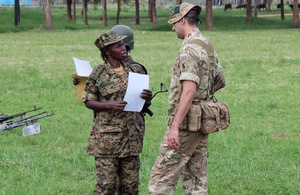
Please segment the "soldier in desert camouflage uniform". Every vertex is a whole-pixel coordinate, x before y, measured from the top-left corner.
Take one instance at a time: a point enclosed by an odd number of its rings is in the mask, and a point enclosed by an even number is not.
[[[184,194],[193,194],[198,195],[207,194],[207,157],[208,151],[207,146],[208,140],[208,136],[203,134],[199,131],[193,131],[188,119],[192,107],[208,97],[208,91],[216,91],[225,86],[225,81],[222,72],[221,66],[218,62],[216,52],[208,53],[205,45],[209,45],[208,41],[200,32],[197,26],[199,20],[198,18],[201,11],[200,7],[185,2],[175,8],[171,17],[168,23],[173,24],[173,29],[177,34],[178,38],[184,39],[176,60],[172,68],[173,73],[171,79],[169,101],[170,106],[167,132],[161,144],[159,153],[151,172],[151,178],[149,184],[149,194],[164,195],[173,194],[180,176],[182,179]],[[214,87],[208,85],[209,64],[215,64],[215,68]]]
[[[134,70],[122,62],[127,56],[127,52],[123,43],[124,36],[118,36],[114,31],[110,31],[101,35],[95,42],[96,47],[100,50],[105,65],[100,65],[93,70],[85,84],[85,88],[81,98],[87,108],[94,110],[95,115],[93,127],[87,145],[86,154],[95,156],[97,183],[93,194],[110,195],[115,193],[116,189],[116,181],[119,177],[119,194],[138,194],[139,176],[139,169],[140,165],[139,158],[139,154],[142,150],[144,130],[144,124],[140,117],[140,113],[123,111],[126,103],[123,99],[126,92],[128,80],[128,74]],[[142,90],[141,97],[146,100],[150,100],[152,96],[151,90]]]

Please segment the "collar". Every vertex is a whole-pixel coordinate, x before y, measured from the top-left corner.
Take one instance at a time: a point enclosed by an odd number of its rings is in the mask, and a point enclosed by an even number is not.
[[[191,31],[185,39],[184,38],[183,44],[184,44],[190,40],[191,39],[197,36],[201,35],[201,33],[199,29],[197,28],[195,28],[192,32]]]
[[[116,74],[117,73],[113,67],[107,62],[105,64],[105,68],[108,74]],[[125,65],[123,61],[120,61],[122,67],[123,65],[124,69],[124,70],[128,72],[129,71],[129,67],[126,65]]]

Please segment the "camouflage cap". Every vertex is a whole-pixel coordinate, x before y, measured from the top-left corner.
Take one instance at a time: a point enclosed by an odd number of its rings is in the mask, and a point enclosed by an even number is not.
[[[96,47],[100,50],[107,46],[115,43],[124,39],[127,36],[121,36],[117,35],[114,31],[109,31],[105,33],[104,33],[97,38],[94,43]]]
[[[177,22],[185,16],[191,9],[195,9],[199,15],[201,11],[201,7],[197,5],[196,6],[192,4],[185,2],[182,3],[182,4],[175,7],[171,16],[168,22],[169,24],[173,24]]]

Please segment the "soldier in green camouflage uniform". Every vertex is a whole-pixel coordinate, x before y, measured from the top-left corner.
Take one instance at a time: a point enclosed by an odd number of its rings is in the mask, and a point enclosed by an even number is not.
[[[114,31],[108,31],[95,40],[95,44],[101,52],[102,57],[104,61],[104,65],[100,65],[93,70],[85,84],[85,88],[82,96],[82,100],[88,108],[93,110],[95,114],[93,126],[88,142],[86,152],[89,155],[95,156],[97,183],[93,194],[110,195],[115,193],[116,189],[116,183],[118,177],[119,179],[119,194],[138,194],[139,174],[139,169],[140,165],[139,158],[139,154],[142,150],[144,131],[144,121],[140,114],[135,112],[123,112],[126,103],[123,99],[127,88],[128,78],[128,74],[134,70],[123,62],[128,55],[122,40],[126,36],[118,36]],[[141,96],[143,99],[150,100],[152,96],[151,90],[143,90]]]
[[[207,146],[208,140],[208,136],[203,134],[199,131],[192,131],[191,127],[187,118],[193,105],[197,105],[202,100],[208,97],[208,90],[215,91],[225,86],[225,82],[220,64],[217,62],[216,53],[213,54],[213,62],[205,49],[204,45],[194,43],[196,40],[204,44],[208,45],[208,41],[200,32],[197,26],[199,20],[198,18],[201,11],[200,7],[185,2],[175,8],[173,14],[168,22],[173,25],[173,29],[177,34],[178,38],[184,39],[183,43],[179,51],[178,56],[172,68],[173,73],[171,79],[169,101],[171,107],[169,111],[168,128],[160,147],[159,153],[151,172],[151,178],[149,184],[149,194],[164,195],[173,194],[180,176],[182,179],[184,194],[193,194],[198,195],[207,194],[207,157],[208,151]],[[216,72],[214,88],[210,88],[207,75],[209,70],[207,68],[210,63],[214,63]]]

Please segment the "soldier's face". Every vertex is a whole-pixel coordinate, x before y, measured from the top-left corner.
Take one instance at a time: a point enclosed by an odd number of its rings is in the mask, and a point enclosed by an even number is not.
[[[180,39],[184,39],[184,35],[182,25],[182,19],[177,22],[173,24],[173,26],[172,30],[176,32],[178,38]]]
[[[109,46],[108,51],[108,55],[115,59],[120,60],[124,60],[127,56],[127,52],[125,47],[123,41],[119,41],[119,42],[113,44]]]

